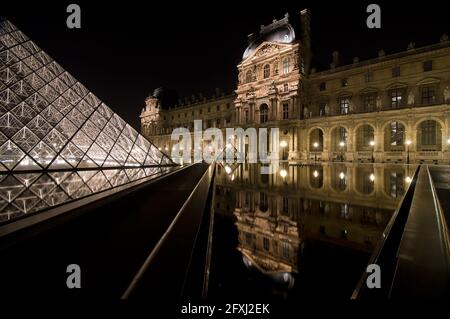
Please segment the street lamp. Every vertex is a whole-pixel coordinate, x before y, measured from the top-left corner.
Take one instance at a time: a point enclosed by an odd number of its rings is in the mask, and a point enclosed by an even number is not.
[[[284,179],[287,175],[287,171],[284,169],[283,168],[280,172],[280,176]]]
[[[411,163],[410,162],[409,146],[410,146],[412,142],[410,141],[412,140],[408,140],[406,141],[407,149],[407,164]]]
[[[372,153],[371,158],[372,163],[376,162],[375,161],[374,155],[374,151],[375,141],[370,141],[370,145],[372,149]]]
[[[344,140],[343,142],[342,140],[339,144],[341,151],[341,162],[343,162],[344,156],[344,149],[343,151],[345,144]]]
[[[314,151],[315,158],[314,159],[316,163],[317,160],[317,148],[319,147],[319,143],[317,142],[315,142],[313,143]]]
[[[371,182],[374,182],[375,180],[375,176],[372,172],[372,174],[370,174],[369,178]]]
[[[316,170],[314,170],[313,174],[314,178],[317,178],[319,176],[319,172]]]

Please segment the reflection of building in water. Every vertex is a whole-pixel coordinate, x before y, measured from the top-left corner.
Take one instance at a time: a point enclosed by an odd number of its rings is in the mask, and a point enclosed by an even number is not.
[[[239,235],[239,249],[243,255],[246,265],[252,265],[263,272],[272,276],[278,276],[287,281],[290,277],[283,278],[282,274],[296,272],[304,240],[317,240],[363,252],[369,252],[373,249],[405,190],[414,169],[398,165],[384,165],[329,164],[313,166],[292,166],[280,167],[279,173],[270,175],[260,175],[260,166],[250,165],[240,165],[232,172],[226,172],[222,166],[218,168],[216,198],[216,212],[224,214],[234,214]]]

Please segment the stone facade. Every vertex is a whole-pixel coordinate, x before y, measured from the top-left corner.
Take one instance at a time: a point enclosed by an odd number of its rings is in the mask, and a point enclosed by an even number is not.
[[[310,38],[310,12],[304,9],[300,14],[300,26],[299,39],[290,23],[288,15],[266,26],[262,26],[258,34],[249,35],[249,44],[238,67],[238,84],[234,95],[217,95],[211,99],[194,98],[191,103],[167,110],[152,108],[152,96],[147,99],[146,106],[141,115],[143,133],[162,149],[170,150],[170,129],[180,125],[192,128],[194,118],[216,123],[221,127],[280,127],[280,141],[284,141],[280,157],[285,160],[358,161],[393,162],[447,162],[450,158],[450,43],[447,36],[443,35],[439,43],[420,48],[410,44],[404,52],[387,55],[381,49],[376,58],[364,61],[354,58],[352,64],[341,65],[339,53],[334,51],[330,69],[318,72],[310,68],[311,53]],[[217,105],[227,106],[217,110]],[[210,113],[201,111],[211,109]]]

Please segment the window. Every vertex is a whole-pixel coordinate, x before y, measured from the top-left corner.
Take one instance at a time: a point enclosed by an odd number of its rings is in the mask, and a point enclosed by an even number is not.
[[[391,107],[394,108],[400,107],[404,104],[402,103],[403,97],[403,89],[400,89],[399,88],[391,90],[391,95],[390,93],[391,99]]]
[[[249,110],[245,110],[245,123],[249,123]]]
[[[208,113],[212,112],[211,111],[211,107],[208,107]]]
[[[424,145],[436,145],[437,143],[437,126],[435,121],[431,120],[425,120],[421,125],[421,144]]]
[[[202,114],[203,112],[203,110],[201,108],[199,111],[199,114]]]
[[[230,103],[227,103],[226,106],[227,109],[231,108],[230,107]]]
[[[222,119],[218,118],[216,120],[216,127],[221,128],[221,120]]]
[[[374,129],[369,125],[364,125],[362,129],[362,133],[363,145],[368,146],[370,146],[370,144],[374,139]]]
[[[180,118],[180,114],[178,114],[177,117]]]
[[[372,111],[375,109],[376,103],[376,98],[377,94],[366,94],[364,95],[363,96],[363,107],[364,111]]]
[[[422,88],[422,104],[431,104],[435,102],[435,88],[432,86],[425,86],[423,87]]]
[[[268,120],[268,108],[267,104],[262,104],[260,108],[260,123],[266,123]]]
[[[187,111],[184,115],[185,118],[187,118]]]
[[[252,242],[252,234],[249,233],[245,233],[245,240],[248,245],[250,245]]]
[[[191,116],[194,116],[194,111],[192,111],[191,114]]]
[[[264,250],[269,251],[270,247],[270,242],[268,238],[264,237],[263,238],[263,246]]]
[[[321,91],[325,91],[326,89],[326,82],[321,82],[319,85],[319,90]]]
[[[283,119],[288,119],[289,117],[289,107],[288,103],[283,103]]]
[[[348,114],[349,112],[350,99],[347,97],[345,97],[340,99],[340,114]]]
[[[284,92],[288,92],[289,88],[287,83],[285,83],[283,87],[284,91]]]
[[[259,205],[260,211],[265,212],[268,210],[268,201],[267,194],[262,192],[260,194],[260,201]]]
[[[374,81],[373,80],[373,72],[369,71],[367,71],[364,76],[365,80],[366,83]]]
[[[339,133],[340,141],[345,142],[343,143],[347,144],[347,141],[348,133],[345,127],[339,127]]]
[[[283,197],[282,202],[282,213],[284,214],[288,214],[289,212],[289,208],[288,210],[289,205],[289,201],[287,197]]]
[[[269,78],[270,76],[270,67],[267,63],[266,65],[264,65],[263,71],[263,75],[264,79]]]
[[[283,258],[288,259],[289,257],[289,245],[290,247],[289,243],[283,242],[282,245],[282,252]]]
[[[400,67],[398,66],[394,67],[392,69],[392,77],[399,77],[400,75]]]
[[[217,105],[216,109],[218,110],[216,111],[220,111],[220,105]]]
[[[320,102],[319,105],[319,116],[325,116],[326,114],[326,107],[327,103],[325,102]]]
[[[252,76],[252,71],[250,70],[248,70],[246,74],[246,77],[245,82],[248,83],[252,82],[253,74]]]
[[[423,71],[425,72],[432,71],[432,61],[430,60],[426,60],[428,61],[423,62]]]
[[[404,178],[402,173],[401,173],[394,172],[390,174],[390,196],[394,198],[397,198],[403,195],[404,191]]]
[[[341,86],[343,87],[347,87],[348,85],[348,79],[346,78],[342,79],[341,80]]]
[[[349,205],[347,204],[341,204],[340,207],[340,217],[343,219],[349,219],[350,215],[349,209]]]
[[[401,146],[403,145],[404,133],[404,127],[401,123],[397,122],[392,122],[390,125],[391,129],[390,140],[390,145],[393,146]]]
[[[288,74],[289,72],[289,67],[290,69],[289,62],[289,58],[285,58],[283,61],[283,74]]]

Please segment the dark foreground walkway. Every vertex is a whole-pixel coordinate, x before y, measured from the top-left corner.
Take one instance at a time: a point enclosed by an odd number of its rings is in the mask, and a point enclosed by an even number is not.
[[[173,175],[116,199],[106,199],[88,207],[84,213],[42,233],[22,241],[6,249],[0,250],[0,296],[38,297],[45,294],[56,295],[94,295],[119,298],[169,225],[207,168],[207,165],[197,164]],[[68,275],[65,270],[69,264],[78,264],[81,268],[82,289],[67,289],[66,282]]]

